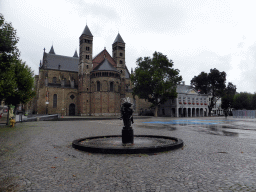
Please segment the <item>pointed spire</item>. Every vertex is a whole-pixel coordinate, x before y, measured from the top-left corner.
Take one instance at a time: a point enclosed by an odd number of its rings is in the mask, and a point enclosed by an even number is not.
[[[78,57],[77,50],[75,50],[75,52],[73,56],[74,57]]]
[[[119,35],[119,31],[118,34],[113,44],[117,42],[120,43],[125,43],[122,38],[120,34]]]
[[[53,47],[53,44],[52,46],[49,53],[54,54],[55,54]]]
[[[82,34],[83,36],[83,34],[89,36],[93,36],[90,30],[87,25],[87,23],[85,27],[85,28]]]

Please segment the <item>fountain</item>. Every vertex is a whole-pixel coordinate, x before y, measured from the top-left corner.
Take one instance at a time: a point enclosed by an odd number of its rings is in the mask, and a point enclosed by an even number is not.
[[[124,98],[126,99],[122,99],[121,114],[120,120],[123,120],[124,126],[122,130],[122,135],[114,135],[91,137],[83,138],[75,140],[72,143],[73,148],[84,151],[93,153],[116,154],[128,154],[149,153],[154,153],[167,151],[179,148],[183,146],[183,140],[173,137],[162,136],[152,135],[134,135],[133,130],[131,126],[134,122],[133,121],[133,113],[132,104],[128,98]]]

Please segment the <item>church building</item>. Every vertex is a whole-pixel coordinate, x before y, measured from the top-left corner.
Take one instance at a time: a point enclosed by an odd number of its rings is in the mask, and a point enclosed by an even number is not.
[[[103,50],[93,57],[93,36],[87,24],[79,39],[79,56],[76,50],[73,57],[58,55],[55,52],[53,46],[52,46],[48,54],[44,50],[42,63],[40,60],[39,74],[36,78],[36,92],[37,90],[36,102],[34,111],[39,114],[56,114],[56,113],[64,115],[118,115],[120,112],[120,106],[122,98],[130,97],[136,114],[140,110],[138,109],[148,108],[150,103],[132,96],[130,73],[127,68],[125,60],[125,44],[119,32],[112,45],[112,57],[106,49]]]

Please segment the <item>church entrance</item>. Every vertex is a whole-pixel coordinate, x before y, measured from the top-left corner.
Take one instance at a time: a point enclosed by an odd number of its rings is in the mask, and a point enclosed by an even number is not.
[[[71,103],[69,106],[69,116],[75,116],[75,104]]]

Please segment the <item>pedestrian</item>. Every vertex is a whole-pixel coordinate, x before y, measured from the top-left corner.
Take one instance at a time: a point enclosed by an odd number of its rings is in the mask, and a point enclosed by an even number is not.
[[[226,110],[224,113],[225,113],[225,118],[227,119],[228,114]]]

